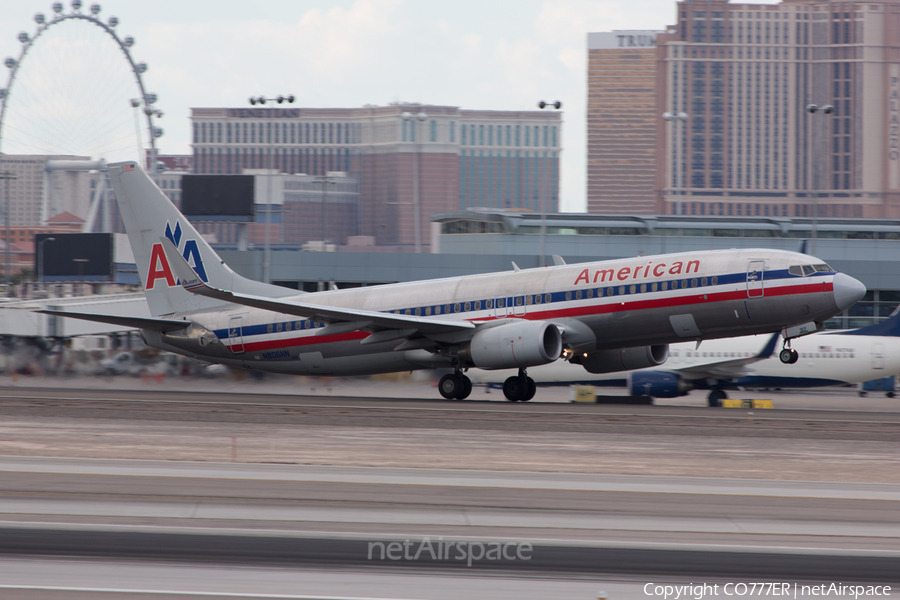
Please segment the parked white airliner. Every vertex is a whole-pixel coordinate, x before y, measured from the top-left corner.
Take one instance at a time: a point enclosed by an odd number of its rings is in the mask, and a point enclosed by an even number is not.
[[[445,398],[465,399],[472,390],[466,369],[519,369],[503,385],[508,400],[530,400],[536,387],[525,368],[551,363],[568,351],[593,373],[620,371],[663,364],[671,342],[773,332],[790,326],[794,336],[818,329],[823,321],[857,302],[866,293],[863,284],[808,255],[764,249],[695,252],[551,267],[306,294],[250,280],[233,273],[135,162],[111,163],[109,173],[153,318],[145,319],[54,311],[46,313],[137,327],[148,345],[204,361],[269,372],[318,375],[359,375],[441,367],[455,370],[442,378],[438,389]]]
[[[563,360],[532,369],[529,374],[538,384],[557,385],[585,384],[603,387],[626,387],[630,395],[646,395],[659,398],[672,398],[685,395],[692,389],[709,390],[709,406],[719,406],[729,390],[752,388],[809,388],[859,383],[900,374],[900,313],[880,323],[855,330],[823,331],[793,341],[793,349],[800,355],[796,364],[786,364],[777,358],[775,350],[782,339],[780,334],[749,336],[703,342],[699,348],[693,342],[670,345],[668,362],[662,367],[641,369],[618,374],[612,373],[593,375]],[[480,373],[473,377],[476,383],[499,384],[505,375],[503,371]]]

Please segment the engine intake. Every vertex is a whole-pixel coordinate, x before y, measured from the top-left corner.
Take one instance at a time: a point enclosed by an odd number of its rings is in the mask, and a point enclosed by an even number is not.
[[[468,346],[461,354],[476,367],[486,369],[522,368],[546,364],[557,360],[562,352],[562,339],[561,332],[554,324],[543,321],[531,321],[517,320],[517,321],[483,329],[474,334]]]
[[[668,344],[598,351],[579,357],[577,364],[582,364],[588,372],[597,374],[638,369],[659,366],[667,361],[669,350]]]

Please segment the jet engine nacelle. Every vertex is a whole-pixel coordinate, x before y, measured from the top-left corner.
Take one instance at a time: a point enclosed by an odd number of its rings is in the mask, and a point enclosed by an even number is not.
[[[562,339],[561,332],[554,324],[543,321],[531,321],[517,320],[517,321],[483,329],[475,333],[463,355],[476,367],[486,369],[500,369],[532,367],[549,363],[559,358],[562,352]]]
[[[650,346],[596,351],[581,357],[578,363],[583,365],[588,372],[596,374],[647,368],[661,365],[667,360],[669,351],[668,344]]]
[[[659,398],[672,398],[685,395],[693,386],[676,374],[656,371],[634,371],[628,375],[628,382],[629,394],[637,396],[644,395]]]

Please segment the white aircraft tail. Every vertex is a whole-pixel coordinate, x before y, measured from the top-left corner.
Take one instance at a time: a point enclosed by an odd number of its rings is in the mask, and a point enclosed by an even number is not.
[[[161,240],[167,238],[178,250],[201,279],[216,288],[263,296],[280,297],[295,295],[296,291],[247,279],[233,272],[222,260],[136,162],[129,161],[109,164],[109,175],[132,249],[151,314],[156,317],[224,307],[222,301],[192,294],[181,287],[167,259]]]

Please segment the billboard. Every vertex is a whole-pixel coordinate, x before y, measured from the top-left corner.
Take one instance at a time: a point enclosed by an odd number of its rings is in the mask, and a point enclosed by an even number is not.
[[[113,254],[113,233],[53,233],[53,234],[35,234],[35,272],[41,274],[43,281],[111,281],[114,275]]]
[[[253,216],[254,192],[254,175],[201,175],[185,174],[182,179],[182,191],[181,210],[184,215],[193,220],[210,220],[251,221]]]

